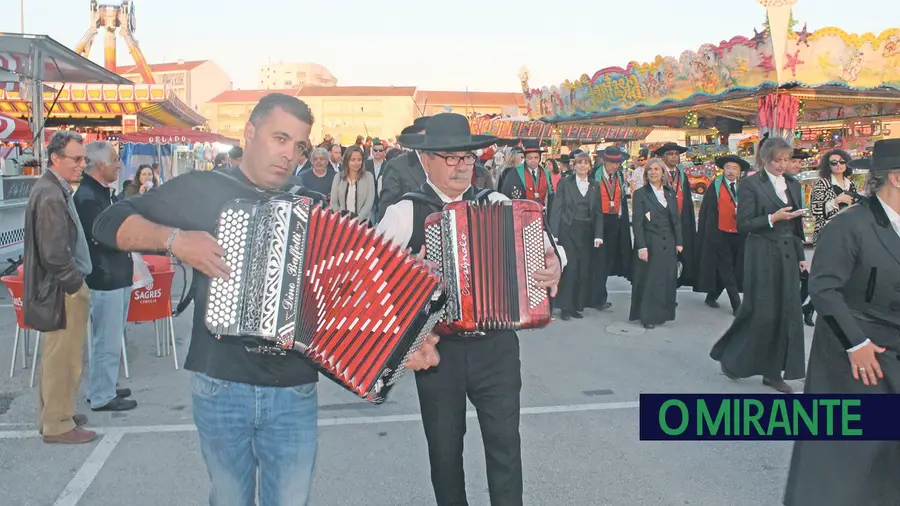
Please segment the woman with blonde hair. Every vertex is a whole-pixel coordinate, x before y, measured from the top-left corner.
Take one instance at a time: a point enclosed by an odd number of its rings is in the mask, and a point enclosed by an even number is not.
[[[335,177],[332,183],[330,202],[332,209],[337,210],[348,211],[363,221],[370,220],[375,196],[375,184],[373,174],[364,169],[364,151],[358,146],[354,145],[347,148],[343,157],[339,177]]]
[[[654,158],[646,163],[644,170],[645,184],[636,190],[633,196],[633,213],[632,226],[634,234],[634,247],[637,253],[637,261],[633,266],[631,307],[629,321],[640,321],[644,328],[651,329],[658,325],[675,319],[678,278],[678,255],[683,249],[682,228],[674,189],[670,187],[666,166],[662,159]]]
[[[763,165],[756,174],[744,178],[738,188],[737,224],[739,233],[746,233],[744,273],[744,298],[731,326],[711,350],[710,357],[719,362],[723,374],[733,380],[761,374],[763,384],[783,393],[794,392],[784,379],[799,379],[805,376],[804,335],[800,304],[800,272],[808,269],[803,246],[804,235],[801,218],[804,214],[800,184],[794,177],[784,174],[792,162],[793,149],[785,140],[778,137],[769,137],[758,154]]]

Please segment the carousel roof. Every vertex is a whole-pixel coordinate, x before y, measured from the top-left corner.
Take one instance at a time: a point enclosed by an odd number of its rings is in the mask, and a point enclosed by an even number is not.
[[[677,126],[665,118],[681,119],[690,110],[702,117],[721,117],[741,121],[752,120],[757,112],[759,96],[775,91],[789,93],[807,101],[807,111],[853,106],[880,107],[893,114],[892,104],[900,103],[900,29],[889,29],[879,34],[850,34],[838,28],[824,28],[810,32],[805,24],[800,32],[793,28],[796,23],[785,18],[779,21],[771,18],[761,32],[755,28],[753,37],[740,36],[715,44],[705,44],[695,51],[684,51],[678,58],[657,56],[651,63],[630,62],[625,68],[609,67],[556,86],[531,89],[523,82],[530,117],[552,122],[627,122],[636,126]]]

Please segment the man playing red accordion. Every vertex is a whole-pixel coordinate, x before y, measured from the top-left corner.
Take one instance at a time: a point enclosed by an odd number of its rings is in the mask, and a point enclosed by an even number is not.
[[[513,168],[508,177],[503,180],[500,192],[511,199],[519,199],[532,200],[538,202],[546,209],[550,208],[554,194],[551,175],[541,164],[541,156],[544,152],[537,141],[525,140],[523,146],[525,161],[523,165]]]
[[[126,251],[166,251],[194,269],[195,304],[192,334],[184,368],[191,371],[192,410],[202,453],[211,482],[209,501],[212,505],[237,504],[307,504],[317,449],[317,370],[298,353],[273,355],[215,338],[204,323],[204,314],[211,278],[228,278],[230,271],[223,257],[225,251],[213,235],[222,205],[234,198],[261,199],[277,195],[294,169],[309,137],[313,119],[308,106],[296,97],[275,93],[263,97],[253,110],[244,130],[245,150],[238,170],[228,172],[196,171],[178,177],[139,196],[119,202],[105,210],[95,221],[93,232],[98,243]],[[424,346],[406,363],[411,370],[437,365],[436,337],[428,337]]]
[[[421,413],[428,446],[433,488],[438,506],[467,504],[463,460],[463,442],[466,429],[466,398],[471,401],[477,412],[485,449],[488,487],[492,505],[522,505],[523,485],[519,425],[521,374],[518,337],[514,331],[493,331],[477,337],[443,336],[437,346],[441,361],[437,367],[415,373]],[[398,203],[386,209],[378,228],[396,243],[415,252],[424,250],[426,216],[441,210],[444,203],[481,198],[494,202],[508,199],[498,192],[484,193],[470,185],[473,167],[477,158],[473,151],[492,145],[496,140],[495,136],[471,135],[467,119],[459,114],[441,113],[428,120],[425,135],[401,135],[397,142],[420,152],[429,178],[416,195],[408,194]],[[553,250],[550,237],[545,237],[547,268],[532,275],[540,287],[548,288],[555,294],[562,267]]]

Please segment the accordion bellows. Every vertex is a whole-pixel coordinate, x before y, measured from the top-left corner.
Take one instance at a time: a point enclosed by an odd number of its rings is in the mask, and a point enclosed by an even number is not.
[[[383,238],[372,228],[353,217],[313,204],[306,197],[280,196],[266,201],[234,200],[226,204],[220,214],[216,236],[226,252],[225,260],[232,272],[228,280],[212,279],[204,317],[207,328],[217,336],[255,337],[280,348],[302,353],[319,371],[362,398],[375,403],[383,402],[394,383],[404,373],[406,361],[441,317],[440,278],[423,263]]]
[[[489,203],[463,201],[447,204],[442,211],[428,216],[425,223],[426,258],[440,267],[447,297],[444,320],[435,329],[438,334],[480,334],[487,331],[543,328],[552,320],[548,289],[538,286],[532,276],[537,271],[545,268],[544,218],[541,206],[536,202],[525,200],[507,200]]]

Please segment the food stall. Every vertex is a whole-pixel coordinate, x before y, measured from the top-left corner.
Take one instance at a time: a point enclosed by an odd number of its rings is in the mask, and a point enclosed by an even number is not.
[[[216,133],[200,131],[181,127],[160,127],[121,135],[118,139],[123,163],[123,181],[132,177],[141,164],[160,163],[160,170],[164,181],[192,170],[207,170],[211,168],[213,159],[217,153],[229,150],[232,146],[240,146],[239,140],[229,138]]]

